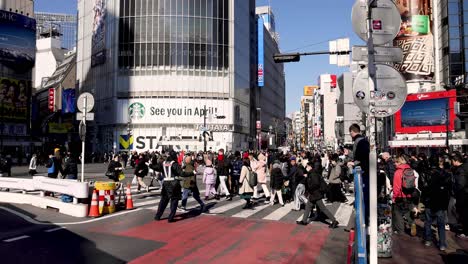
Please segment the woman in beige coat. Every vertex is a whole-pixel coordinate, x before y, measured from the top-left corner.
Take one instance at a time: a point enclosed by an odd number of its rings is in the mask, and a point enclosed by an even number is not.
[[[252,173],[252,169],[250,167],[250,160],[248,159],[244,159],[243,161],[243,165],[241,171],[239,182],[241,184],[241,188],[239,190],[240,198],[246,200],[246,203],[243,209],[253,208],[253,204],[251,201],[252,194],[254,190],[253,189],[248,182],[250,173]]]
[[[266,183],[267,183],[266,171],[267,167],[266,157],[262,154],[260,153],[258,156],[258,161],[252,161],[251,165],[253,172],[254,170],[257,174],[257,182],[258,182],[257,186],[254,186],[254,192],[253,199],[258,199],[258,185],[260,185],[265,195],[266,196],[265,201],[266,204],[270,202],[270,193]]]

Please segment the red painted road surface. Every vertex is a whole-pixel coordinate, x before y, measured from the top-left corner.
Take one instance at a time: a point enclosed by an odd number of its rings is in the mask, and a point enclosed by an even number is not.
[[[324,225],[299,226],[295,224],[269,221],[251,220],[212,216],[203,216],[172,223],[165,221],[153,222],[118,233],[118,235],[147,240],[166,243],[165,245],[132,261],[133,264],[148,263],[221,263],[225,264],[234,263],[315,263],[330,233],[329,229]]]

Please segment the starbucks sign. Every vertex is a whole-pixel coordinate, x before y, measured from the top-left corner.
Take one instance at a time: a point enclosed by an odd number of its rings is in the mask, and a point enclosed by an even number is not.
[[[128,114],[131,119],[140,119],[144,117],[145,113],[145,109],[144,105],[138,102],[131,104],[128,108]]]

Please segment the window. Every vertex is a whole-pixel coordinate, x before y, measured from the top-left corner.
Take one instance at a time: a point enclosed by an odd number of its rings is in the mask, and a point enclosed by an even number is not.
[[[451,15],[458,15],[460,11],[459,8],[459,3],[448,3],[448,14]]]
[[[453,27],[460,26],[459,20],[459,16],[457,15],[449,15],[448,18],[448,22],[450,27]]]
[[[119,56],[118,61],[121,68],[164,66],[179,68],[190,68],[220,70],[228,66],[229,52],[229,21],[227,20],[229,12],[228,0],[121,0],[120,4],[119,33],[118,40]]]

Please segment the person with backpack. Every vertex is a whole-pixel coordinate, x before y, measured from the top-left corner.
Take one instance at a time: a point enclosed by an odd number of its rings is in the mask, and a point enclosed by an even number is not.
[[[241,155],[239,151],[236,151],[234,155],[234,159],[231,166],[232,167],[231,178],[231,188],[230,192],[232,197],[239,192],[239,184],[240,176],[243,164],[243,162],[241,158]]]
[[[242,209],[248,209],[253,208],[253,204],[251,200],[253,192],[254,192],[253,186],[257,185],[256,184],[255,180],[256,180],[253,172],[250,166],[250,159],[248,158],[244,158],[243,161],[243,165],[241,170],[240,179],[241,186],[239,190],[240,198],[246,200],[246,204],[245,205]]]
[[[215,189],[217,173],[216,169],[214,168],[211,160],[206,158],[205,163],[205,167],[203,175],[203,184],[204,182],[206,187],[205,192],[205,200],[207,200],[211,199],[217,195],[216,189]]]
[[[410,213],[414,211],[415,207],[412,199],[416,190],[416,178],[415,171],[409,166],[409,159],[407,155],[403,154],[396,158],[396,170],[393,179],[393,219],[392,223],[394,232],[397,233],[401,233],[405,232],[405,227],[404,218],[406,218],[409,227],[411,227],[411,235],[416,236],[416,227]]]
[[[62,166],[62,160],[60,156],[60,150],[55,148],[54,155],[50,155],[49,158],[48,162],[46,165],[46,166],[48,169],[47,173],[49,178],[57,178],[59,173],[61,173],[63,176],[64,174]]]
[[[325,206],[322,200],[326,191],[324,186],[326,185],[322,176],[319,172],[314,166],[315,163],[309,162],[306,167],[307,175],[305,182],[306,191],[308,194],[308,199],[302,221],[295,222],[300,225],[306,225],[310,222],[308,220],[314,206],[316,206],[318,212],[322,212],[331,222],[329,225],[330,228],[334,228],[338,227],[338,222],[334,216]]]

